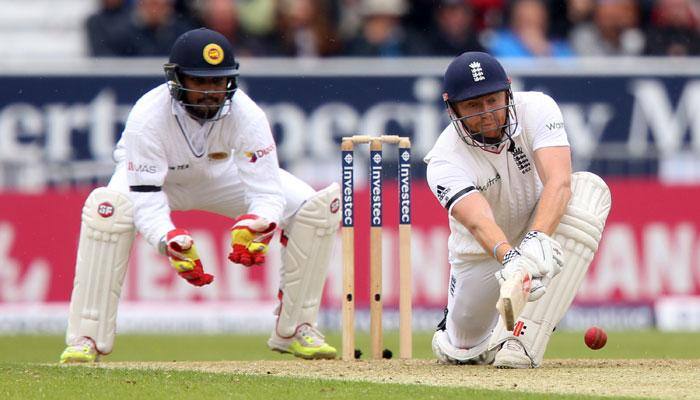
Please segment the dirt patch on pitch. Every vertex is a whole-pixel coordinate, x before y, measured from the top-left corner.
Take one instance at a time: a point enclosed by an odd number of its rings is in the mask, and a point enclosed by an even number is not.
[[[351,380],[384,383],[394,383],[477,388],[547,393],[578,394],[604,396],[625,396],[643,398],[682,399],[700,399],[700,360],[547,360],[541,368],[532,370],[503,370],[482,366],[455,366],[441,365],[432,360],[393,360],[344,362],[335,360],[313,361],[267,361],[179,362],[104,363],[100,365],[109,368],[137,368],[171,370],[187,370],[216,373],[305,377],[324,379]]]

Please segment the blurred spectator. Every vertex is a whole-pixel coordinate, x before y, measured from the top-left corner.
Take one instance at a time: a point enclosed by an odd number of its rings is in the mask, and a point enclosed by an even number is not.
[[[341,47],[336,33],[330,23],[330,16],[326,8],[326,2],[322,0],[282,0],[279,4],[279,11],[278,30],[280,37],[280,54],[286,56],[309,57],[328,56],[338,53]]]
[[[375,56],[388,57],[425,55],[426,45],[418,36],[401,25],[401,18],[407,11],[408,7],[404,0],[363,0],[360,7],[363,23],[359,36],[352,41],[347,48],[347,54],[358,56]]]
[[[256,36],[261,37],[267,36],[273,34],[275,29],[277,6],[277,0],[231,0],[236,2],[236,7],[238,10],[240,25],[242,30]]]
[[[645,54],[649,55],[670,56],[700,55],[700,35],[698,31],[698,16],[690,0],[659,0],[654,7],[652,14],[652,26],[647,35]]]
[[[90,16],[86,22],[86,29],[89,46],[90,55],[95,56],[108,56],[116,54],[116,48],[122,34],[120,27],[121,21],[127,18],[129,12],[123,0],[102,0],[98,12]]]
[[[250,34],[242,29],[240,22],[238,4],[236,0],[202,0],[198,2],[198,12],[201,24],[224,35],[233,45],[237,55],[254,56],[267,55],[271,52],[272,44],[272,39]]]
[[[357,36],[362,24],[361,5],[361,0],[334,0],[335,5],[334,9],[337,13],[334,18],[338,21],[338,30],[341,40],[348,42]]]
[[[465,2],[465,0],[442,0],[434,11],[435,19],[435,28],[431,30],[429,54],[435,55],[456,56],[466,51],[485,51],[477,39],[474,27],[474,16],[472,10]]]
[[[404,16],[402,16],[402,24],[409,29],[410,29],[423,35],[429,34],[431,29],[434,25],[435,12],[442,6],[443,0],[410,0],[410,6]],[[468,2],[471,0],[458,0],[455,2]]]
[[[174,0],[136,0],[132,11],[115,16],[109,29],[110,34],[109,38],[98,40],[101,47],[99,56],[161,56],[168,55],[172,44],[178,36],[192,28],[191,24],[186,20],[175,15]],[[90,36],[94,32],[89,32]]]
[[[549,23],[547,10],[542,0],[516,0],[512,6],[510,20],[510,28],[496,32],[488,41],[489,50],[493,55],[501,57],[536,57],[540,56],[552,57],[570,56],[574,54],[564,41],[550,41],[547,36]]]
[[[503,19],[506,9],[506,3],[510,3],[510,1],[502,0],[467,0],[474,11],[477,31],[489,31],[497,29],[503,24]]]
[[[597,0],[593,22],[582,24],[574,28],[571,33],[570,41],[577,54],[585,56],[624,55],[639,55],[644,47],[644,36],[639,27],[639,6],[636,0]]]
[[[549,0],[548,5],[550,23],[550,27],[549,31],[550,37],[564,40],[568,38],[574,26],[592,21],[596,2],[595,0],[567,0],[563,1],[557,0]]]

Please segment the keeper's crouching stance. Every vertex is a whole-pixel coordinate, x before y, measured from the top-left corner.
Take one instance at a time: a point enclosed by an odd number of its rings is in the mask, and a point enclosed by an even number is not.
[[[561,113],[553,99],[540,92],[512,92],[509,79],[499,61],[485,53],[467,52],[454,59],[445,72],[443,96],[452,124],[446,128],[426,158],[428,183],[435,195],[448,212],[451,232],[448,244],[451,268],[447,308],[432,341],[433,351],[440,362],[459,364],[492,364],[501,368],[527,368],[539,366],[552,331],[570,305],[598,247],[611,204],[610,193],[602,178],[587,172],[571,173],[570,151]],[[512,302],[506,303],[499,299],[501,288],[509,287],[519,276],[522,286],[519,305],[529,300],[516,316]],[[508,320],[499,319],[498,303]],[[515,325],[512,331],[506,330],[506,322]]]
[[[213,283],[215,277],[205,272],[194,241],[185,229],[175,227],[170,217],[170,210],[204,210],[232,218],[230,261],[247,266],[263,264],[270,241],[278,228],[282,229],[283,243],[279,316],[268,345],[272,350],[290,353],[301,358],[335,358],[336,351],[316,328],[316,320],[335,233],[339,224],[339,187],[335,183],[318,192],[278,166],[274,142],[265,114],[236,84],[239,69],[230,44],[222,35],[207,29],[198,29],[183,34],[173,46],[169,63],[165,65],[167,82],[148,92],[134,105],[114,154],[117,165],[108,187],[94,189],[84,206],[66,341],[67,347],[59,359],[62,363],[95,361],[99,355],[109,354],[112,350],[116,329],[117,308],[133,240],[137,231],[164,255],[178,274],[190,284],[200,287]]]

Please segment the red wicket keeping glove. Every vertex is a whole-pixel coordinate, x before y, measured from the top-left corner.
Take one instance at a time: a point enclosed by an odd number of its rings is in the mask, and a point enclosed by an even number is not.
[[[253,214],[245,214],[236,219],[231,230],[232,251],[229,255],[229,258],[232,262],[250,266],[254,264],[262,264],[265,260],[265,256],[276,227],[276,223],[270,222],[265,219]]]
[[[178,275],[185,279],[189,283],[195,286],[203,286],[212,283],[214,279],[213,275],[204,273],[202,264],[192,238],[187,230],[183,229],[173,229],[167,233],[165,240],[165,251],[173,268],[178,271]]]

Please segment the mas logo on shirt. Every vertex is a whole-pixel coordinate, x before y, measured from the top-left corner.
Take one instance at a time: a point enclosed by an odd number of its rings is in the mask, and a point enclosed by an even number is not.
[[[128,171],[137,172],[142,172],[146,173],[153,174],[157,172],[157,168],[155,165],[143,164],[134,164],[133,162],[129,161],[127,164],[127,169]]]
[[[272,144],[267,147],[262,149],[244,153],[247,158],[249,158],[251,163],[255,163],[258,159],[268,155],[268,154],[272,153],[275,149],[275,146],[276,145]]]
[[[518,168],[522,174],[526,174],[527,172],[531,171],[531,164],[529,160],[523,151],[521,147],[516,147],[512,153],[513,158]]]

